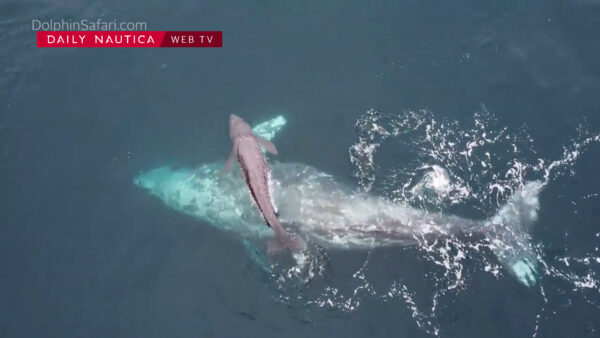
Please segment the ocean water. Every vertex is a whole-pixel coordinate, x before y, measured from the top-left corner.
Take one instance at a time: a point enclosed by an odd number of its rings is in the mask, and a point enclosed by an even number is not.
[[[0,337],[391,337],[600,337],[600,180],[597,176],[600,151],[600,57],[600,2],[592,0],[476,2],[386,1],[373,4],[351,1],[268,2],[150,1],[0,1],[0,298]],[[537,265],[537,282],[526,287],[502,263],[489,238],[417,238],[417,244],[351,249],[320,247],[303,261],[290,256],[269,257],[261,242],[243,238],[203,218],[183,213],[136,184],[136,177],[158,167],[191,168],[224,161],[231,150],[226,121],[233,112],[254,125],[281,115],[288,122],[273,140],[280,154],[269,163],[301,163],[329,174],[351,191],[420,210],[471,219],[491,219],[528,181],[542,183],[535,223],[520,230]],[[85,19],[146,21],[149,30],[223,30],[223,49],[36,49],[31,20]]]

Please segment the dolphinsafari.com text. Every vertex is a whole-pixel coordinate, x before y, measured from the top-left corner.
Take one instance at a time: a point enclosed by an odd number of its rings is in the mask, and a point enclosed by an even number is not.
[[[147,30],[147,26],[146,22],[123,21],[98,19],[96,20],[83,19],[79,20],[67,20],[63,19],[57,20],[44,20],[32,19],[32,30],[37,31],[143,31]]]

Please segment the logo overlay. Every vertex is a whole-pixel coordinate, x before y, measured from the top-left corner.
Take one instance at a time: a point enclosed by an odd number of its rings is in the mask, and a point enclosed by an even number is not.
[[[171,48],[176,47],[207,47],[211,48],[222,47],[222,31],[37,31],[37,47],[45,48],[50,47],[67,48],[65,47],[102,48],[150,48],[167,47]]]

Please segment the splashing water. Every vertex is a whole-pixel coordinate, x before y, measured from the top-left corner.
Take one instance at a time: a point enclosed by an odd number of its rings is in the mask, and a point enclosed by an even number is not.
[[[349,150],[359,188],[354,192],[332,176],[306,164],[272,162],[274,197],[280,212],[280,220],[310,239],[308,251],[284,257],[270,257],[258,246],[274,234],[263,223],[248,197],[240,175],[215,175],[222,164],[213,163],[194,168],[160,167],[140,174],[134,180],[135,184],[161,199],[167,206],[201,219],[206,223],[236,235],[240,239],[254,268],[274,290],[275,298],[295,309],[303,310],[301,321],[311,321],[316,307],[344,313],[358,311],[367,303],[380,302],[403,305],[394,309],[408,311],[400,317],[412,317],[419,328],[432,335],[442,335],[447,328],[444,324],[456,301],[463,299],[484,282],[484,294],[495,278],[503,290],[516,281],[539,292],[541,308],[531,325],[534,336],[550,323],[549,319],[574,302],[582,300],[595,310],[599,310],[598,247],[579,256],[552,253],[554,244],[533,241],[530,232],[538,217],[539,191],[566,174],[572,176],[575,163],[587,146],[600,140],[600,136],[591,136],[583,123],[577,130],[578,136],[563,148],[562,158],[551,161],[540,159],[535,150],[535,143],[524,128],[514,132],[499,126],[494,116],[485,110],[474,115],[473,122],[465,126],[458,122],[439,119],[427,111],[386,114],[372,110],[363,115],[356,123],[358,139]],[[285,119],[278,117],[255,127],[255,133],[271,139],[285,124]],[[598,197],[598,193],[589,193],[581,198],[581,204]],[[512,275],[502,279],[506,271]]]
[[[525,128],[514,131],[499,126],[496,118],[484,108],[474,114],[472,125],[464,126],[456,121],[446,121],[425,110],[390,114],[374,110],[367,111],[356,122],[357,139],[349,151],[359,191],[375,194],[395,203],[402,203],[434,212],[453,212],[475,217],[491,218],[510,197],[533,181],[540,181],[540,189],[564,175],[573,175],[576,161],[590,144],[600,141],[600,135],[590,135],[583,122],[576,130],[577,134],[563,150],[562,156],[556,160],[540,159],[536,151],[534,141]],[[492,252],[502,251],[503,239],[477,238],[463,238],[455,235],[437,239],[415,236],[417,246],[397,248],[405,259],[403,266],[421,266],[424,276],[413,277],[415,272],[387,271],[388,278],[369,274],[370,266],[384,265],[395,268],[401,264],[377,252],[391,249],[369,249],[357,270],[337,279],[330,277],[328,267],[334,263],[322,248],[312,246],[310,253],[296,254],[295,262],[273,263],[271,267],[271,279],[281,301],[292,304],[351,312],[359,308],[362,302],[369,299],[403,302],[420,329],[436,337],[443,332],[439,319],[447,308],[444,304],[467,290],[474,276],[484,272],[499,280],[505,271]],[[537,288],[544,303],[531,325],[535,337],[542,325],[558,311],[548,311],[556,301],[554,295],[576,295],[600,311],[600,256],[597,250],[582,257],[560,256],[547,258],[542,243],[536,243],[530,248],[534,255],[526,260],[515,263],[515,271],[540,264],[542,279]],[[588,194],[581,199],[597,198],[599,194]],[[524,231],[526,243],[530,243],[529,231]],[[595,233],[596,240],[600,243],[600,233]],[[504,212],[519,212],[507,208]]]

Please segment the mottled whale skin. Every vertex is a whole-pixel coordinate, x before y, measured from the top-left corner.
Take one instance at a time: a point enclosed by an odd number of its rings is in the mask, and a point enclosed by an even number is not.
[[[279,209],[279,223],[295,225],[301,236],[326,248],[359,249],[396,245],[415,245],[424,239],[439,238],[460,234],[486,236],[490,241],[492,250],[507,270],[526,286],[535,286],[537,276],[536,265],[537,259],[530,241],[528,229],[536,221],[539,204],[538,195],[543,185],[536,181],[527,183],[518,191],[489,219],[475,220],[421,210],[365,193],[356,192],[330,175],[306,164],[273,162],[271,166],[272,172],[272,196]],[[213,163],[194,168],[177,168],[165,166],[140,173],[134,180],[136,184],[162,200],[167,206],[201,219],[218,228],[235,234],[242,240],[260,241],[274,236],[274,232],[264,225],[264,220],[249,198],[246,187],[247,179],[238,174],[218,175],[221,163]],[[280,116],[257,126],[253,129],[254,134],[268,140],[272,139],[285,124],[285,119]]]
[[[271,175],[271,171],[266,162],[261,150],[261,146],[267,151],[276,155],[277,151],[273,143],[260,136],[254,134],[251,127],[239,116],[232,114],[229,120],[229,131],[233,146],[231,153],[224,167],[222,173],[229,171],[235,158],[239,161],[240,168],[250,193],[252,199],[264,218],[268,226],[274,230],[276,237],[276,241],[269,244],[269,251],[274,252],[287,248],[294,249],[303,249],[307,246],[301,238],[290,236],[280,223],[277,217],[276,208],[270,195]]]

